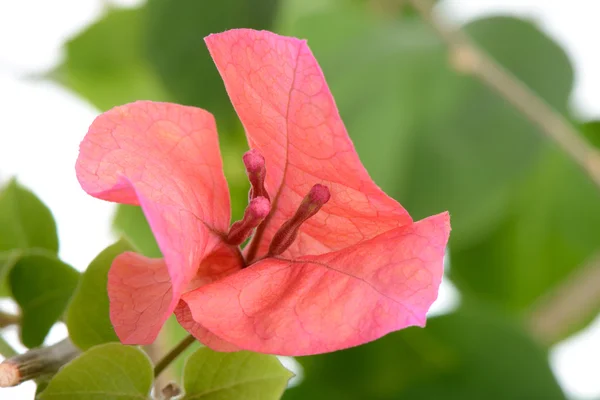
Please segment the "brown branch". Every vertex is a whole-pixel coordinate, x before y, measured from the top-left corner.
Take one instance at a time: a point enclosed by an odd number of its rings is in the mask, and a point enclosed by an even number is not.
[[[80,350],[73,345],[69,339],[66,339],[54,345],[30,350],[23,354],[17,355],[3,361],[0,365],[0,388],[15,386],[25,381],[45,376],[54,374],[65,364],[80,354]]]
[[[483,51],[461,30],[451,27],[432,13],[433,3],[429,0],[410,0],[413,6],[427,23],[436,31],[438,35],[446,44],[449,50],[451,65],[460,72],[472,75],[477,78],[513,106],[538,127],[540,132],[551,140],[581,167],[596,185],[600,188],[600,153],[583,138],[579,133],[560,113],[555,110],[521,81],[495,61]]]

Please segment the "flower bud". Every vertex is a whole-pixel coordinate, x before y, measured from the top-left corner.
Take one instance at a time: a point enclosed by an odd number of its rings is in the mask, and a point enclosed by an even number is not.
[[[251,234],[256,227],[266,218],[270,211],[270,201],[264,197],[260,196],[252,199],[246,209],[242,220],[235,222],[230,229],[226,239],[227,243],[234,245],[239,245],[245,241]]]
[[[269,247],[269,255],[274,256],[283,253],[293,243],[297,236],[300,226],[308,219],[317,213],[325,203],[329,202],[330,196],[329,190],[326,186],[319,184],[315,184],[311,189],[300,205],[292,218],[284,223],[275,234]]]
[[[244,154],[243,159],[247,175],[251,185],[249,196],[249,200],[259,197],[263,197],[269,200],[269,196],[264,186],[264,183],[266,175],[266,167],[265,160],[258,150],[252,149]]]

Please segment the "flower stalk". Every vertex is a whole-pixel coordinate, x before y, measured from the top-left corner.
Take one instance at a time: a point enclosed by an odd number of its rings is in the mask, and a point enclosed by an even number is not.
[[[174,348],[157,363],[154,370],[154,376],[157,377],[184,351],[192,344],[197,340],[191,335],[189,335],[185,338]]]

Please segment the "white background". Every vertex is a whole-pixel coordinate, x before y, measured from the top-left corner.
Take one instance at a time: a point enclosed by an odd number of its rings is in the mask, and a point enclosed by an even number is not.
[[[79,268],[84,268],[112,239],[108,223],[113,209],[113,205],[90,198],[78,187],[73,168],[79,142],[98,111],[90,105],[56,85],[26,78],[37,72],[48,70],[60,60],[62,43],[99,17],[107,4],[134,5],[139,0],[0,0],[0,182],[15,174],[21,183],[31,188],[52,210],[58,223],[62,259]],[[600,36],[600,0],[444,0],[439,9],[455,20],[463,22],[479,16],[499,13],[524,16],[533,20],[565,49],[574,63],[576,74],[576,87],[572,99],[573,108],[580,117],[587,119],[600,118],[600,55],[598,44]],[[600,396],[600,318],[586,331],[555,347],[551,354],[552,366],[561,384],[573,399],[593,399]],[[458,296],[450,285],[445,284],[432,313],[443,313],[457,304]],[[17,388],[0,389],[0,399],[33,399],[34,384],[27,383]],[[66,335],[64,327],[58,327],[51,332],[48,343],[56,342]],[[8,336],[15,344],[16,332],[9,330]]]

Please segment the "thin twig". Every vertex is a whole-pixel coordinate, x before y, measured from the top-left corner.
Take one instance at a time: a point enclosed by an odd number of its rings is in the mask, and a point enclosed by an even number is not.
[[[80,350],[74,346],[69,339],[65,339],[54,345],[30,350],[23,354],[17,355],[3,361],[0,365],[0,387],[8,387],[15,386],[25,381],[53,374],[57,372],[59,368],[80,354]]]
[[[192,344],[197,340],[191,335],[189,335],[185,338],[174,348],[157,363],[154,370],[154,376],[158,377],[164,369]]]
[[[600,153],[584,139],[574,127],[559,113],[515,76],[495,61],[483,51],[462,31],[448,25],[441,19],[436,17],[432,12],[433,3],[429,0],[410,0],[413,6],[427,23],[433,28],[449,48],[451,64],[459,71],[476,77],[504,99],[510,103],[539,128],[540,132],[551,140],[583,169],[596,185],[600,188]]]

